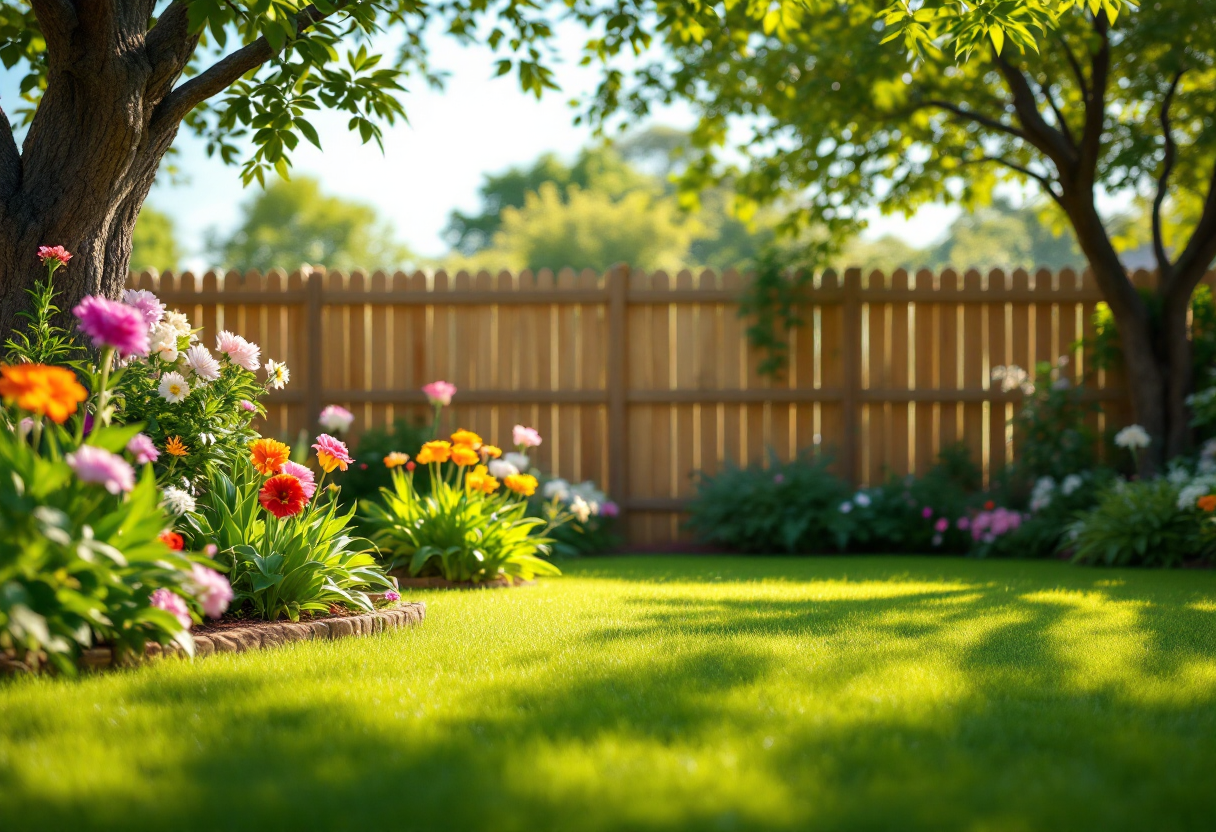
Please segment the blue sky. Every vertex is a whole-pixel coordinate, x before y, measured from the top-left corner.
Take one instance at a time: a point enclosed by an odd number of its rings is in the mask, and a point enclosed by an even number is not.
[[[598,77],[593,69],[576,66],[582,33],[572,28],[559,30],[558,45],[563,62],[557,71],[562,93],[548,94],[540,101],[520,91],[513,76],[493,77],[493,61],[488,48],[463,48],[447,37],[432,37],[433,66],[451,72],[444,91],[435,91],[416,81],[403,99],[410,122],[385,129],[383,156],[375,145],[361,145],[357,136],[347,131],[345,115],[321,112],[312,120],[321,135],[323,152],[303,142],[294,156],[294,172],[318,177],[326,191],[373,204],[394,226],[399,237],[420,255],[439,256],[447,250],[439,234],[453,208],[472,209],[478,206],[477,191],[485,173],[528,162],[547,150],[569,158],[591,140],[589,128],[575,126],[568,99],[592,90]],[[202,143],[183,131],[176,144],[179,154],[176,161],[187,181],[174,185],[163,172],[148,202],[173,217],[191,269],[206,268],[202,245],[209,230],[228,231],[239,221],[239,205],[251,195],[240,183],[239,169],[207,158]],[[942,235],[957,211],[933,205],[909,221],[899,217],[874,217],[869,237],[891,232],[919,245]],[[15,72],[0,71],[0,105],[12,108],[17,99]],[[693,120],[686,108],[669,108],[657,113],[655,122],[686,128]]]

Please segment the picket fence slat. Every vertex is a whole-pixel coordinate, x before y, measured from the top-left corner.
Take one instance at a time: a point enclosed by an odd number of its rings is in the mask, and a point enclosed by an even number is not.
[[[726,465],[823,455],[840,474],[860,485],[927,470],[945,447],[962,441],[988,478],[995,477],[1016,453],[1009,424],[1021,396],[989,381],[993,366],[1068,359],[1060,373],[1074,382],[1087,380],[1086,399],[1103,405],[1090,422],[1098,431],[1118,427],[1128,420],[1125,380],[1113,369],[1094,372],[1093,360],[1075,345],[1093,332],[1092,318],[1101,297],[1090,274],[1006,272],[824,273],[816,277],[799,312],[805,325],[789,333],[788,368],[778,379],[758,373],[763,356],[749,346],[737,302],[751,278],[733,270],[650,274],[621,266],[605,274],[583,271],[340,274],[313,267],[292,273],[132,274],[129,285],[156,291],[169,306],[186,312],[209,346],[224,328],[262,344],[264,359],[286,360],[293,375],[289,389],[268,394],[263,431],[294,442],[302,430],[313,431],[322,406],[342,403],[358,416],[352,441],[364,430],[430,418],[421,385],[442,377],[460,388],[441,429],[467,427],[504,446],[515,423],[537,426],[546,440],[532,455],[538,467],[573,480],[592,479],[606,487],[623,510],[625,535],[635,547],[664,546],[688,537],[680,512],[695,488],[694,471],[714,476]],[[1136,274],[1137,285],[1151,285],[1152,275]]]

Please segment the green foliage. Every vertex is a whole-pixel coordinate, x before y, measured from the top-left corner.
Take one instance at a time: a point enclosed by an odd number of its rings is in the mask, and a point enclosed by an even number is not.
[[[783,464],[773,455],[767,465],[753,464],[745,468],[729,463],[716,475],[698,474],[696,481],[696,493],[689,507],[689,526],[703,541],[721,545],[733,551],[756,553],[825,551],[836,547],[849,525],[847,516],[839,510],[849,495],[848,487],[827,469],[827,460],[802,458]]]
[[[405,419],[397,419],[390,428],[374,428],[364,431],[359,439],[354,457],[365,462],[367,467],[360,465],[351,466],[346,472],[335,474],[335,480],[341,487],[340,498],[344,504],[353,506],[356,502],[375,498],[382,488],[390,487],[392,483],[391,470],[382,464],[383,459],[391,452],[407,453],[411,458],[416,456],[423,443],[432,438],[432,426],[412,423]],[[414,472],[416,487],[423,493],[429,493],[429,468],[424,466]]]
[[[1196,509],[1178,507],[1179,489],[1167,479],[1159,478],[1146,481],[1116,482],[1102,493],[1095,508],[1080,517],[1070,532],[1074,560],[1081,563],[1115,566],[1175,566],[1187,560],[1211,556],[1213,542],[1204,538]]]
[[[198,510],[186,518],[196,538],[218,545],[217,562],[226,566],[234,590],[236,603],[244,604],[254,616],[271,621],[285,616],[296,622],[302,614],[326,613],[334,604],[370,612],[374,608],[366,593],[375,588],[393,588],[376,564],[370,542],[349,534],[354,511],[340,514],[336,498],[320,490],[299,515],[281,520],[262,509],[258,496],[264,480],[245,459],[231,462],[231,477],[216,466],[210,466],[208,486],[198,501]]]
[[[133,232],[130,265],[132,271],[141,271],[151,269],[160,271],[177,269],[181,261],[181,253],[176,236],[175,226],[171,217],[146,203],[141,210]]]
[[[165,644],[175,641],[190,652],[194,647],[189,635],[172,613],[149,606],[150,593],[161,587],[185,595],[190,563],[157,538],[171,524],[162,507],[154,475],[148,466],[129,495],[111,495],[102,485],[81,482],[60,452],[74,449],[70,433],[49,424],[46,437],[52,451],[40,455],[9,423],[0,428],[0,564],[0,651],[12,651],[36,664],[41,653],[63,672],[75,673],[75,661],[81,650],[105,642],[119,654],[142,654],[147,640]],[[120,452],[136,428],[98,428],[89,438],[89,444]]]
[[[319,182],[309,177],[298,177],[290,181],[277,180],[253,196],[243,207],[244,220],[227,240],[211,241],[212,254],[226,267],[242,271],[278,267],[290,271],[307,264],[318,264],[349,271],[358,268],[369,270],[405,268],[417,260],[406,246],[396,241],[392,229],[371,206],[322,193]]]
[[[1070,529],[1079,514],[1093,509],[1107,489],[1113,485],[1116,476],[1108,469],[1096,469],[1070,475],[1058,481],[1050,477],[1043,477],[1036,481],[1030,499],[1031,512],[1025,515],[1017,528],[978,548],[974,553],[981,557],[1044,558],[1054,557],[1071,545]],[[1008,502],[1017,502],[1026,495],[1017,490]]]
[[[5,344],[7,363],[26,363],[47,365],[68,364],[82,352],[74,342],[71,333],[55,323],[55,318],[62,312],[54,303],[54,298],[57,293],[54,286],[54,274],[63,266],[58,260],[52,259],[47,262],[48,273],[46,279],[37,282],[32,290],[25,290],[31,299],[31,308],[17,313],[18,318],[25,322],[24,326],[15,327]]]
[[[433,465],[429,494],[420,493],[411,474],[394,469],[392,487],[381,490],[382,500],[363,503],[364,523],[373,530],[372,539],[380,548],[388,569],[406,569],[411,576],[436,575],[450,581],[486,582],[501,577],[528,580],[537,575],[558,575],[561,571],[539,556],[549,553],[552,542],[547,529],[561,518],[545,519],[527,516],[528,501],[515,498],[504,488],[497,494],[487,494],[465,487],[465,469],[447,463],[445,476]]]
[[[1072,384],[1066,374],[1067,358],[1062,356],[1058,363],[1039,362],[1036,366],[1034,380],[1010,385],[1017,367],[1004,368],[1008,374],[1003,379],[1007,390],[1020,385],[1025,396],[1013,420],[1017,473],[1024,480],[1051,477],[1060,481],[1068,475],[1090,470],[1095,466],[1096,436],[1086,423],[1087,416],[1098,411],[1097,404],[1084,402],[1084,386]],[[994,373],[994,381],[1002,381]]]

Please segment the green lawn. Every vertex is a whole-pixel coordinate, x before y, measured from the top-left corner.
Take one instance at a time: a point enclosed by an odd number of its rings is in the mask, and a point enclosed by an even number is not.
[[[915,558],[803,558],[631,557],[566,563],[567,576],[518,590],[420,594],[430,609],[424,626],[412,631],[100,675],[77,681],[33,679],[0,684],[0,829],[298,830],[791,829],[1141,830],[1213,829],[1216,809],[1216,573],[1082,569],[1062,564]]]

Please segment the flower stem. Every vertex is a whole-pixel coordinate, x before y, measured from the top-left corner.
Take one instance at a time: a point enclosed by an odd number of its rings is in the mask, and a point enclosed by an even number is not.
[[[113,360],[114,347],[107,347],[102,351],[101,364],[101,374],[98,391],[98,397],[96,417],[100,426],[108,426],[109,420],[107,412],[108,386],[110,371]],[[83,434],[83,421],[80,429]]]

